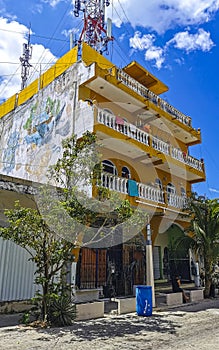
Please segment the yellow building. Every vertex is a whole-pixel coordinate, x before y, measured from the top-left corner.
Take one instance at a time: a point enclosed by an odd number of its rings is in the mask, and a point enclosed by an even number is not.
[[[182,252],[177,256],[171,256],[171,243],[174,237],[183,234],[184,228],[188,227],[189,218],[183,211],[187,198],[191,193],[192,184],[205,180],[205,173],[203,161],[190,156],[190,146],[201,143],[200,130],[192,128],[192,120],[160,97],[169,88],[138,63],[132,62],[121,70],[89,46],[83,43],[81,56],[78,60],[78,47],[73,48],[45,73],[21,92],[8,100],[0,106],[0,123],[2,130],[0,141],[3,146],[0,151],[1,196],[8,199],[3,201],[1,209],[12,206],[16,190],[22,197],[25,187],[28,195],[32,195],[30,185],[37,183],[45,183],[48,166],[55,163],[61,153],[61,141],[73,133],[80,137],[87,130],[95,132],[101,145],[101,153],[103,167],[102,186],[117,192],[124,198],[129,200],[132,206],[145,210],[149,215],[152,233],[155,279],[169,278],[175,268],[184,279],[190,279],[190,269],[188,252]],[[115,294],[131,294],[133,285],[145,282],[144,242],[140,243],[139,237],[134,237],[128,241],[124,239],[115,246],[98,248],[81,248],[77,266],[77,284],[81,288],[105,287],[105,295],[110,294],[106,287],[113,284]],[[138,236],[145,238],[145,227]],[[96,186],[91,191],[96,196]],[[24,200],[25,205],[29,205],[29,199]]]

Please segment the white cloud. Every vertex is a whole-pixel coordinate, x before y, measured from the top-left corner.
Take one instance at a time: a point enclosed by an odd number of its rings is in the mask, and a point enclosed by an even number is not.
[[[21,82],[21,66],[19,58],[22,56],[23,44],[26,40],[26,36],[29,29],[23,25],[15,21],[10,21],[4,18],[0,18],[0,84],[0,100],[6,99],[14,94],[20,90]],[[33,54],[30,63],[35,67],[37,62],[42,61],[42,69],[46,68],[45,67],[44,63],[53,61],[57,58],[48,50],[41,45],[34,44],[33,47]],[[36,76],[36,73],[32,77],[33,80]]]
[[[125,39],[126,35],[127,34],[123,33],[119,36],[118,40],[121,42]]]
[[[146,51],[145,55],[145,59],[148,60],[155,60],[155,65],[159,70],[161,67],[165,60],[164,55],[164,51],[163,49],[159,47],[152,46]]]
[[[32,13],[42,13],[43,9],[43,5],[41,4],[35,4],[32,8]]]
[[[209,187],[209,191],[217,193],[219,193],[219,190],[218,189],[210,188]]]
[[[183,26],[204,23],[210,20],[214,14],[219,10],[219,0],[143,0],[139,0],[136,7],[136,1],[130,0],[120,0],[119,2],[115,1],[114,3],[113,20],[116,25],[120,26],[122,22],[126,22],[129,20],[133,27],[140,26],[151,29],[159,33],[163,33],[167,30],[176,26]],[[108,14],[111,18],[111,9],[108,7]]]
[[[210,51],[214,44],[210,37],[210,33],[203,30],[204,29],[199,29],[197,33],[191,35],[188,31],[180,32],[174,35],[173,39],[172,39],[166,44],[168,45],[173,44],[175,48],[181,49],[186,51],[187,52],[198,50],[205,51],[205,52]]]
[[[136,50],[140,50],[141,51],[146,50],[145,53],[145,59],[149,61],[155,61],[155,66],[159,69],[160,69],[165,59],[164,58],[164,50],[160,47],[155,46],[154,43],[155,39],[156,39],[154,35],[150,34],[146,34],[142,35],[140,31],[136,31],[138,32],[135,32],[134,37],[129,39],[130,47]]]
[[[141,32],[137,31],[135,33],[133,38],[130,38],[130,47],[135,48],[133,49],[143,50],[147,49],[151,47],[155,39],[155,36],[151,34],[145,34],[142,36],[141,37]]]
[[[58,6],[57,5],[61,2],[66,0],[42,0],[43,3],[47,3],[48,4],[52,7]]]

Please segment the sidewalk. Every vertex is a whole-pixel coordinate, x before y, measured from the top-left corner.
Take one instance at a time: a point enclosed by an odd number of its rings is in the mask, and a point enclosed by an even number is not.
[[[205,299],[201,301],[194,302],[173,306],[168,306],[163,304],[157,305],[154,309],[153,307],[153,312],[158,313],[156,312],[160,313],[169,311],[170,313],[173,312],[177,311],[192,312],[205,311],[203,310],[219,308],[219,295],[215,298],[209,299]],[[16,326],[21,324],[23,313],[14,313],[12,314],[0,314],[0,328],[7,327]],[[112,301],[110,306],[109,304],[105,306],[105,318],[111,317],[112,315],[116,318],[117,317],[122,317],[122,315],[117,315],[116,309],[116,303]],[[91,323],[92,320],[87,321]],[[86,323],[86,321],[83,322]]]

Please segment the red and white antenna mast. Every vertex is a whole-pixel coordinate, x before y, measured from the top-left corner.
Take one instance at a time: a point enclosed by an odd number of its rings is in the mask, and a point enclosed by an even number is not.
[[[29,72],[31,65],[29,62],[32,56],[32,47],[30,43],[30,30],[29,28],[28,41],[28,42],[23,44],[23,54],[20,58],[21,66],[21,77],[22,81],[21,86],[21,90],[25,88],[26,86],[29,73]]]
[[[85,42],[96,50],[102,54],[105,51],[107,51],[107,45],[109,41],[113,40],[111,28],[112,28],[112,22],[109,18],[107,21],[107,27],[105,24],[105,10],[110,4],[110,0],[75,0],[75,5],[74,16],[79,17],[80,12],[84,12],[84,26],[78,42],[79,46],[83,42]]]

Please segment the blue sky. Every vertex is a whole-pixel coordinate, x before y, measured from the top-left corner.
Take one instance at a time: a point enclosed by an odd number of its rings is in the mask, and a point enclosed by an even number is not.
[[[169,86],[169,91],[162,96],[183,113],[192,117],[192,123],[195,128],[201,127],[202,133],[202,145],[190,147],[190,154],[198,158],[204,158],[207,176],[207,181],[196,185],[194,189],[199,193],[211,198],[219,196],[219,86],[218,82],[219,74],[219,0],[111,0],[111,4],[107,10],[107,15],[113,19],[113,33],[115,40],[109,51],[109,56],[119,67],[123,67],[132,60],[136,60]],[[32,67],[30,73],[31,79],[44,70],[59,57],[69,50],[69,32],[73,31],[77,36],[83,26],[82,17],[76,19],[73,14],[74,6],[74,1],[68,0],[0,0],[0,102],[20,90],[20,63],[19,58],[22,54],[22,44],[26,41],[28,30],[31,24],[31,42],[33,46]]]

